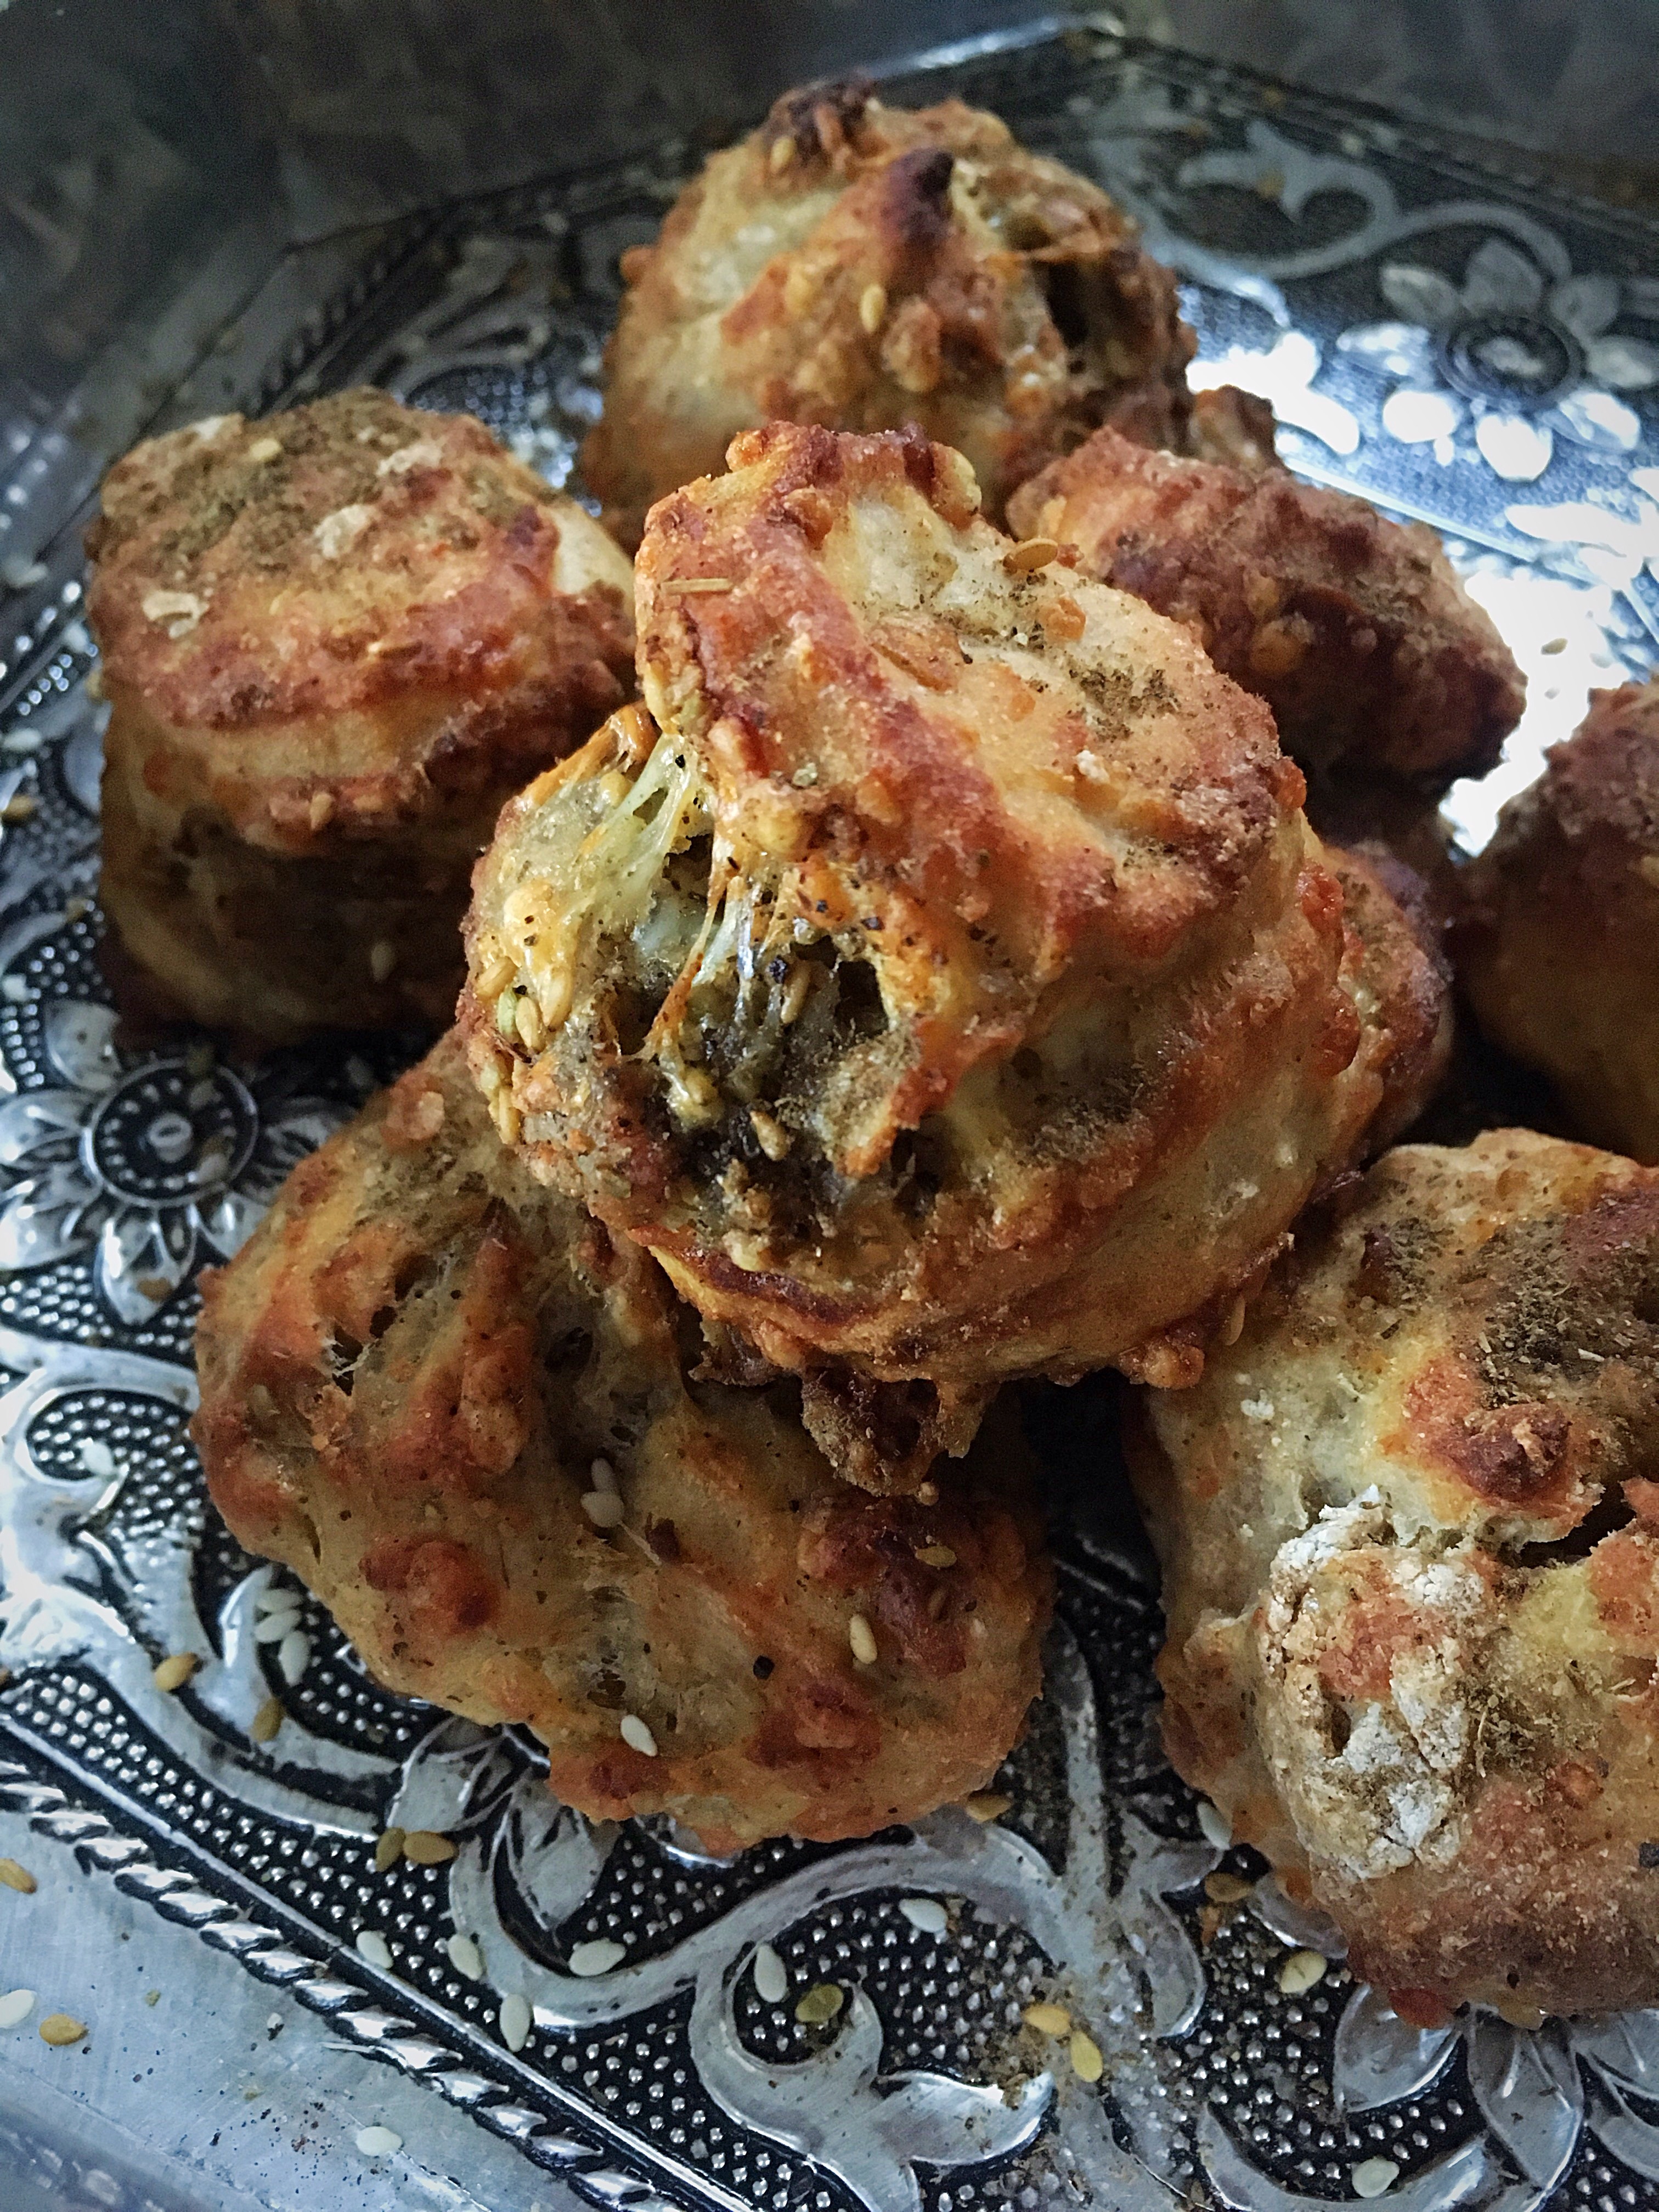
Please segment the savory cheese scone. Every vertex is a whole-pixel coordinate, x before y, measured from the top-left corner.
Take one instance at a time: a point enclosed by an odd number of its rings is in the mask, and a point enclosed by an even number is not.
[[[1164,1739],[1174,1764],[1273,1865],[1293,1895],[1316,1902],[1347,1935],[1353,1972],[1385,1989],[1404,2017],[1426,2026],[1466,2001],[1494,2006],[1514,2020],[1659,2002],[1659,1175],[1621,1158],[1521,1130],[1501,1130],[1461,1149],[1401,1146],[1297,1234],[1296,1250],[1194,1390],[1139,1394],[1130,1416],[1130,1468],[1165,1571]]]
[[[1185,630],[982,523],[967,464],[915,433],[866,436],[781,424],[733,441],[732,474],[696,483],[655,508],[636,568],[645,698],[510,805],[477,877],[461,1021],[503,1136],[616,1230],[648,1245],[691,1304],[784,1370],[842,1365],[953,1401],[1018,1373],[1074,1376],[1108,1361],[1165,1377],[1199,1355],[1164,1342],[1166,1326],[1247,1285],[1323,1174],[1346,1160],[1382,1096],[1348,978],[1342,892],[1299,812],[1303,777],[1279,753],[1266,708],[1215,672]]]
[[[1571,738],[1551,750],[1542,778],[1504,808],[1493,841],[1463,875],[1455,942],[1458,969],[1483,1031],[1517,1058],[1550,1077],[1582,1133],[1650,1163],[1659,1162],[1659,678],[1646,684],[1592,694],[1589,716]]]
[[[1432,529],[1388,521],[1355,496],[1302,484],[1280,469],[1153,452],[1108,428],[1021,488],[1010,507],[1010,528],[1075,547],[1084,572],[1129,592],[1189,627],[1218,668],[1272,706],[1282,744],[1311,774],[1330,770],[1390,775],[1432,791],[1491,768],[1524,707],[1524,679],[1490,617],[1464,590]]]
[[[1037,1684],[1050,1575],[1021,1481],[1017,1437],[921,1503],[875,1499],[836,1483],[781,1395],[689,1380],[699,1334],[651,1261],[537,1182],[500,1145],[453,1036],[293,1174],[241,1254],[206,1279],[198,1348],[203,1400],[192,1429],[216,1503],[243,1545],[283,1560],[323,1600],[381,1682],[481,1721],[526,1723],[546,1743],[557,1796],[594,1818],[668,1812],[721,1852],[779,1833],[831,1841],[912,1819],[987,1782],[1018,1735]]]
[[[319,1028],[441,1023],[453,1006],[469,872],[506,796],[584,738],[633,689],[630,565],[597,523],[512,456],[472,417],[425,413],[359,389],[263,421],[216,417],[141,445],[111,471],[88,543],[94,563],[87,601],[112,710],[104,746],[102,901],[153,1011],[281,1042]]]
[[[1195,342],[1179,316],[1174,276],[1139,248],[1137,228],[1094,183],[1021,145],[998,118],[952,100],[915,112],[887,108],[861,83],[838,83],[785,94],[757,132],[712,157],[670,213],[657,243],[623,257],[628,291],[607,355],[604,416],[582,448],[581,471],[619,537],[635,544],[653,501],[719,466],[732,436],[775,418],[868,431],[913,423],[969,455],[994,516],[1012,487],[1127,404],[1142,434],[1164,443],[1177,436],[1189,404],[1183,374]]]

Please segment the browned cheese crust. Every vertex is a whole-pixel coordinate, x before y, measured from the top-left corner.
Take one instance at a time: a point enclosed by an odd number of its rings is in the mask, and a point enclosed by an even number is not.
[[[88,543],[94,562],[88,599],[112,712],[106,739],[102,901],[163,1009],[276,1041],[328,1025],[377,1025],[446,1019],[459,979],[459,927],[469,871],[505,796],[586,737],[632,690],[631,573],[625,558],[587,514],[516,460],[472,417],[431,415],[359,389],[258,422],[220,416],[142,444],[111,471]]]
[[[1541,780],[1504,808],[1493,842],[1463,876],[1463,906],[1455,935],[1457,967],[1483,1030],[1510,1053],[1550,1076],[1580,1131],[1648,1163],[1659,1162],[1659,681],[1593,694],[1589,714],[1577,733],[1551,751]]]
[[[1310,1218],[1232,1349],[1212,1358],[1195,1390],[1141,1395],[1131,1419],[1131,1467],[1165,1570],[1164,1737],[1173,1762],[1279,1870],[1292,1894],[1315,1901],[1347,1933],[1354,1972],[1390,1991],[1405,2016],[1427,2025],[1465,2001],[1494,2005],[1517,2021],[1659,2002],[1659,1175],[1612,1155],[1515,1129],[1455,1150],[1411,1146],[1389,1152],[1324,1219]]]
[[[778,1396],[688,1382],[679,1340],[697,1334],[652,1263],[532,1179],[500,1146],[453,1036],[293,1175],[243,1253],[207,1279],[198,1346],[203,1402],[193,1428],[215,1500],[240,1542],[287,1563],[326,1603],[380,1680],[483,1722],[527,1723],[549,1747],[553,1790],[595,1819],[667,1812],[721,1852],[783,1832],[828,1841],[912,1819],[985,1783],[1016,1739],[1037,1685],[1049,1572],[1006,1447],[997,1472],[970,1467],[930,1504],[872,1498],[838,1484]],[[620,1525],[598,1527],[581,1499],[612,1483]],[[862,1664],[851,1648],[854,1617],[866,1623],[877,1656]],[[654,1754],[620,1734],[628,1713],[647,1728]]]
[[[778,425],[733,442],[732,469],[659,504],[639,557],[641,677],[652,717],[633,708],[510,805],[477,877],[462,1024],[503,1135],[613,1227],[648,1244],[691,1303],[787,1370],[844,1362],[878,1381],[981,1395],[1006,1375],[1191,1363],[1149,1339],[1200,1305],[1247,1285],[1323,1172],[1346,1159],[1382,1094],[1346,978],[1342,894],[1299,813],[1302,776],[1279,752],[1265,708],[1216,673],[1182,629],[979,521],[965,463],[913,434],[867,436]]]
[[[1312,775],[1331,769],[1393,775],[1433,790],[1491,768],[1523,708],[1524,680],[1487,614],[1467,594],[1431,529],[1388,522],[1354,496],[1301,485],[1283,471],[1152,453],[1107,428],[1021,489],[1010,510],[1011,528],[1075,546],[1083,568],[1190,626],[1218,667],[1271,704],[1283,744]]]
[[[1012,488],[1125,405],[1155,443],[1177,438],[1188,405],[1183,373],[1194,341],[1178,315],[1174,277],[1139,248],[1137,228],[1092,182],[1020,146],[1000,120],[952,100],[915,112],[886,108],[858,84],[786,94],[759,131],[713,158],[673,208],[655,245],[623,256],[628,292],[608,353],[605,416],[583,447],[582,471],[618,536],[635,544],[654,500],[719,466],[732,436],[775,418],[871,431],[911,423],[968,454],[995,516]]]

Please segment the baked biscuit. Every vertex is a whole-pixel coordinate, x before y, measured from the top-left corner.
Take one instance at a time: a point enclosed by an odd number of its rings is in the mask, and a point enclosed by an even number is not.
[[[1550,1077],[1582,1133],[1650,1163],[1659,1162],[1659,681],[1593,694],[1589,715],[1576,734],[1550,752],[1542,778],[1504,808],[1493,841],[1462,877],[1462,904],[1455,936],[1458,970],[1483,1030],[1511,1054]]]
[[[836,1482],[781,1395],[688,1382],[680,1345],[697,1334],[651,1262],[538,1183],[501,1147],[453,1036],[294,1173],[240,1255],[205,1280],[196,1437],[215,1499],[240,1542],[287,1563],[326,1603],[380,1680],[481,1721],[525,1723],[547,1744],[556,1794],[594,1818],[668,1812],[720,1852],[778,1833],[830,1841],[911,1819],[986,1782],[1018,1736],[1037,1683],[1050,1581],[1039,1531],[1006,1468],[966,1471],[929,1505],[871,1498]]]
[[[1140,1394],[1130,1416],[1130,1465],[1165,1576],[1164,1738],[1173,1763],[1278,1869],[1292,1895],[1314,1901],[1346,1932],[1353,1972],[1388,1990],[1404,2017],[1427,2026],[1465,2001],[1492,2005],[1516,2020],[1659,2002],[1659,1175],[1612,1155],[1517,1129],[1455,1150],[1407,1146],[1388,1153],[1328,1216],[1298,1227],[1296,1251],[1193,1391]]]
[[[938,1396],[947,1417],[1011,1374],[1076,1375],[1108,1361],[1170,1372],[1165,1326],[1246,1285],[1324,1172],[1346,1159],[1381,1096],[1344,978],[1343,897],[1299,811],[1303,778],[1279,752],[1265,707],[1215,673],[1186,631],[985,526],[963,459],[910,433],[865,436],[781,424],[733,441],[732,474],[693,485],[656,507],[637,564],[644,710],[626,708],[586,749],[512,801],[477,877],[461,1021],[503,1136],[616,1230],[646,1243],[691,1304],[783,1370],[841,1366]]]
[[[1283,471],[1151,452],[1107,428],[1020,489],[1010,508],[1010,527],[1076,547],[1082,568],[1188,625],[1218,668],[1272,706],[1282,744],[1312,775],[1331,769],[1388,774],[1432,791],[1491,768],[1523,709],[1524,680],[1489,617],[1466,592],[1431,528],[1389,522],[1354,496],[1300,484]],[[1212,432],[1218,442],[1230,434],[1218,419]]]
[[[219,417],[142,444],[111,471],[88,543],[94,562],[88,599],[112,711],[104,750],[102,902],[155,1010],[280,1042],[326,1026],[390,1026],[447,1020],[460,975],[459,931],[470,870],[505,796],[586,736],[632,690],[631,571],[625,558],[586,513],[518,462],[474,419],[415,411],[374,391],[359,389],[260,422]]]
[[[968,454],[994,516],[1013,486],[1127,404],[1145,433],[1167,443],[1177,436],[1188,404],[1183,371],[1195,342],[1179,316],[1174,276],[1139,248],[1137,228],[1091,181],[1022,147],[998,118],[952,100],[915,112],[884,107],[863,83],[813,87],[783,96],[758,131],[713,157],[672,210],[656,244],[623,256],[628,293],[607,353],[605,416],[584,445],[580,466],[611,527],[632,546],[653,501],[719,466],[732,435],[775,418],[865,431],[911,423]]]

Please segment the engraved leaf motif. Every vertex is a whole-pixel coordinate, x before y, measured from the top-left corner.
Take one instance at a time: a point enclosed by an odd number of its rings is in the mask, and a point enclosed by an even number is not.
[[[1607,2081],[1649,2099],[1659,2099],[1659,2010],[1646,2009],[1625,2013],[1602,2021],[1575,2026],[1571,2040],[1573,2051]]]
[[[550,1936],[589,1898],[609,1856],[617,1832],[612,1827],[598,1828],[554,1797],[539,1775],[526,1772],[514,1783],[500,1849],[514,1887]]]
[[[386,1814],[385,1826],[446,1833],[484,1820],[516,1777],[516,1766],[499,1733],[453,1716],[441,1722],[417,1743],[405,1764],[402,1782]]]
[[[1450,322],[1462,305],[1456,287],[1439,271],[1416,264],[1394,264],[1384,265],[1379,272],[1378,283],[1387,302],[1408,321],[1433,327]]]
[[[1585,2096],[1577,2068],[1559,2025],[1553,2023],[1535,2033],[1516,2031],[1496,2017],[1479,2014],[1466,2033],[1466,2057],[1470,2088],[1490,2130],[1507,2154],[1540,2192],[1553,2189],[1571,2160],[1583,2120]]]
[[[1592,376],[1619,391],[1643,391],[1659,382],[1659,348],[1646,341],[1619,334],[1596,339],[1587,349],[1586,362]]]
[[[16,1166],[38,1152],[68,1149],[78,1138],[85,1102],[76,1095],[52,1089],[23,1093],[0,1104],[0,1165]]]
[[[1463,307],[1473,313],[1506,312],[1528,313],[1538,307],[1543,294],[1543,280],[1537,269],[1519,250],[1501,239],[1489,238],[1474,252],[1467,266],[1462,295]]]
[[[1659,2129],[1634,2114],[1616,2090],[1608,2088],[1590,2106],[1589,2124],[1599,2141],[1625,2166],[1650,2180],[1659,2180]]]
[[[94,1199],[75,1163],[53,1164],[43,1174],[15,1184],[7,1192],[0,1214],[0,1269],[35,1267],[63,1259],[82,1249],[96,1231],[97,1213],[88,1218]]]
[[[1620,286],[1617,279],[1604,274],[1587,274],[1571,277],[1553,287],[1549,296],[1549,308],[1555,318],[1587,345],[1607,331],[1620,312]]]
[[[1029,2082],[1018,2102],[1009,2102],[1000,2089],[921,2070],[893,2075],[879,2085],[876,2125],[887,2147],[902,2161],[945,2165],[1007,2157],[1030,2139],[1053,2088],[1047,2075]]]
[[[1457,2039],[1455,2028],[1419,2029],[1398,2018],[1382,1993],[1366,1985],[1355,1990],[1339,2022],[1333,2055],[1333,2092],[1337,2108],[1346,2113],[1361,2112],[1419,2094],[1440,2070]]]
[[[155,1217],[121,1212],[105,1223],[98,1243],[94,1273],[100,1291],[120,1320],[133,1327],[147,1322],[184,1280],[193,1259],[196,1242],[193,1230],[179,1217]]]

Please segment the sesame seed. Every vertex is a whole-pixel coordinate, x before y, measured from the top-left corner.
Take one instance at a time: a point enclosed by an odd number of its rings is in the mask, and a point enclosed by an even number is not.
[[[189,1651],[182,1651],[166,1657],[153,1671],[156,1688],[169,1694],[181,1688],[189,1680],[199,1663],[198,1655]]]
[[[100,1480],[106,1480],[112,1478],[117,1471],[113,1455],[109,1446],[100,1439],[83,1439],[77,1449],[82,1465],[87,1473]]]
[[[982,1825],[999,1820],[1012,1808],[1012,1798],[1002,1794],[990,1791],[981,1791],[972,1794],[963,1801],[963,1808],[971,1819]]]
[[[1215,1805],[1207,1800],[1200,1800],[1197,1808],[1198,1824],[1205,1838],[1218,1849],[1224,1850],[1230,1848],[1232,1840],[1231,1824]]]
[[[860,1665],[872,1665],[878,1660],[878,1653],[872,1630],[866,1618],[860,1613],[854,1613],[848,1620],[848,1639],[854,1659]]]
[[[1304,1949],[1293,1952],[1282,1964],[1278,1978],[1279,1987],[1285,1994],[1298,1996],[1316,1986],[1323,1978],[1327,1970],[1327,1961],[1319,1953]]]
[[[384,982],[390,977],[397,963],[397,950],[388,940],[379,940],[370,948],[369,964],[373,980],[377,982]]]
[[[904,1917],[920,1932],[938,1936],[948,1932],[948,1917],[945,1906],[938,1899],[924,1898],[908,1898],[899,1900],[898,1909]]]
[[[38,802],[33,797],[24,793],[17,793],[0,806],[0,819],[8,823],[16,824],[28,821],[37,811]]]
[[[383,1971],[390,1971],[393,1965],[393,1956],[386,1936],[377,1930],[366,1929],[358,1930],[355,1939],[356,1949],[370,1965]]]
[[[262,1702],[250,1725],[250,1738],[254,1743],[264,1744],[273,1741],[280,1730],[285,1714],[282,1700],[275,1695]]]
[[[1206,1879],[1204,1886],[1206,1896],[1214,1904],[1227,1905],[1241,1903],[1252,1893],[1255,1884],[1241,1875],[1224,1870],[1217,1870]]]
[[[527,1050],[532,1053],[539,1052],[546,1039],[546,1029],[539,1006],[533,998],[527,995],[517,1000],[515,1012],[515,1024],[518,1035]]]
[[[299,1629],[290,1629],[282,1640],[277,1649],[276,1662],[279,1671],[289,1686],[296,1686],[302,1679],[308,1667],[311,1656],[310,1639]]]
[[[957,1564],[957,1554],[949,1546],[933,1544],[917,1548],[915,1555],[919,1562],[932,1568],[946,1569]]]
[[[586,1516],[595,1527],[601,1529],[612,1529],[622,1524],[625,1510],[622,1500],[614,1492],[595,1491],[582,1495],[581,1503]]]
[[[21,1893],[33,1894],[38,1887],[35,1877],[15,1859],[8,1856],[0,1858],[0,1883]]]
[[[278,1583],[267,1586],[257,1594],[254,1602],[255,1615],[297,1610],[301,1601],[301,1594],[283,1584]]]
[[[735,589],[732,579],[723,577],[709,577],[699,579],[685,579],[670,580],[664,588],[680,595],[721,593]]]
[[[756,1993],[762,2002],[772,2005],[781,2003],[787,1995],[788,1983],[787,1971],[779,1954],[772,1945],[763,1942],[757,1947],[753,1958],[752,1976]]]
[[[457,1856],[458,1847],[448,1837],[429,1830],[416,1830],[406,1833],[403,1844],[403,1855],[405,1859],[420,1865],[434,1865],[447,1863]]]
[[[653,1731],[639,1716],[629,1713],[623,1716],[620,1724],[620,1733],[623,1740],[633,1748],[648,1757],[657,1757],[658,1747]]]
[[[608,1939],[593,1939],[574,1945],[569,1954],[568,1964],[572,1973],[586,1978],[608,1973],[626,1957],[624,1946]]]
[[[590,1479],[594,1489],[615,1493],[617,1489],[617,1480],[614,1468],[608,1460],[601,1456],[593,1458],[590,1470]]]
[[[256,440],[247,449],[246,459],[255,465],[264,465],[277,458],[283,451],[280,441],[269,434]]]
[[[1002,556],[1004,567],[1014,574],[1030,574],[1054,561],[1060,550],[1059,543],[1050,538],[1038,537],[1024,541],[1011,547]]]
[[[50,2045],[67,2047],[83,2039],[88,2033],[86,2024],[67,2014],[60,2012],[49,2014],[40,2023],[39,2032],[41,2039]]]
[[[332,817],[336,810],[336,802],[331,793],[319,790],[312,794],[308,803],[307,814],[308,825],[313,832],[319,831],[325,827]]]
[[[36,1992],[26,1988],[17,1988],[0,1996],[0,2030],[9,2030],[21,2024],[33,2008],[36,2001]]]
[[[1352,2169],[1351,2180],[1356,2195],[1363,2198],[1374,2198],[1385,2193],[1398,2179],[1401,2169],[1395,2161],[1384,2157],[1374,2157],[1359,2162]]]
[[[1553,656],[1565,652],[1567,648],[1568,640],[1564,636],[1557,636],[1545,642],[1540,649],[1543,654]]]
[[[498,2012],[498,2026],[503,2040],[509,2050],[516,2053],[524,2048],[529,2039],[534,2020],[528,2001],[520,1994],[514,1992],[504,1996]]]
[[[475,987],[477,996],[485,1000],[497,1000],[514,981],[515,971],[512,962],[498,947],[479,965]]]
[[[90,910],[89,902],[85,897],[76,896],[66,900],[64,908],[65,922],[73,923],[83,919]]]
[[[301,1618],[299,1601],[295,1601],[280,1611],[274,1611],[256,1620],[253,1632],[256,1642],[261,1644],[281,1643],[298,1628]]]
[[[879,330],[887,313],[888,295],[885,288],[878,283],[873,283],[865,288],[860,296],[859,308],[860,321],[866,333],[873,337]]]
[[[845,1991],[835,1983],[823,1983],[808,1989],[794,2008],[794,2016],[799,2022],[808,2027],[826,2025],[838,2015],[845,2003]]]
[[[793,137],[786,134],[775,140],[769,155],[769,167],[773,175],[779,175],[793,163],[796,150]]]
[[[483,1979],[485,1971],[485,1965],[480,1948],[474,1940],[464,1935],[455,1933],[447,1941],[446,1950],[452,1964],[459,1973],[471,1980]]]
[[[374,1863],[376,1873],[386,1873],[402,1856],[405,1838],[405,1832],[401,1826],[392,1826],[381,1834],[376,1843]]]
[[[394,2130],[383,2125],[372,2125],[359,2130],[356,2136],[356,2145],[360,2153],[368,2156],[391,2155],[402,2148],[402,2136]]]
[[[1041,2033],[1053,2038],[1068,2037],[1072,2030],[1071,2015],[1066,2008],[1054,2002],[1038,2002],[1026,2007],[1022,2014],[1023,2023]]]
[[[1097,2043],[1082,2030],[1074,2030],[1069,2039],[1068,2054],[1073,2072],[1083,2081],[1091,2083],[1100,2081],[1104,2071],[1103,2057]]]

